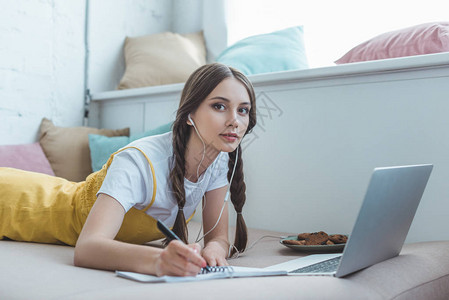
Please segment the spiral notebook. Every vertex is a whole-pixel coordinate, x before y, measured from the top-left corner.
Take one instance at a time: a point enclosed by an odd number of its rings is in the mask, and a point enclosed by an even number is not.
[[[150,283],[173,282],[199,281],[206,280],[230,278],[252,277],[275,276],[287,275],[287,272],[282,270],[268,270],[260,268],[255,268],[232,266],[221,266],[219,267],[213,267],[203,268],[197,276],[177,277],[179,276],[161,276],[159,277],[145,274],[121,271],[116,271],[117,276],[141,282]]]

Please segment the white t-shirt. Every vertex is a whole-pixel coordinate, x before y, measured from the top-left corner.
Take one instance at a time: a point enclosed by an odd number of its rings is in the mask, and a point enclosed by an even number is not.
[[[138,149],[130,148],[115,155],[102,185],[97,194],[104,193],[116,199],[127,211],[133,207],[143,209],[150,203],[153,192],[153,181],[151,169],[144,155]],[[173,161],[172,132],[143,138],[133,142],[128,146],[137,147],[145,153],[153,164],[156,180],[156,194],[154,203],[147,211],[148,215],[161,220],[169,226],[173,226],[178,210],[177,202],[174,196],[169,175]],[[192,215],[200,202],[205,192],[226,186],[228,182],[227,177],[229,155],[225,152],[221,152],[214,161],[200,177],[196,183],[184,179],[186,202],[183,209],[186,219]]]

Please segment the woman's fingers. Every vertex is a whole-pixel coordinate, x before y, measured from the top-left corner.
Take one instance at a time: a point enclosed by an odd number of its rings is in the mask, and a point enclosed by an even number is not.
[[[208,266],[225,266],[229,265],[226,259],[222,257],[218,257],[212,256],[206,258]]]
[[[221,244],[217,242],[209,242],[202,252],[202,255],[206,260],[209,266],[224,266],[228,265],[226,258],[226,254],[225,250]]]
[[[226,259],[221,257],[219,258],[217,258],[216,261],[217,265],[220,266],[227,266],[229,265]]]
[[[202,267],[206,267],[206,261],[200,256],[199,251],[197,246],[191,245],[186,245],[179,241],[172,241],[162,252],[160,256],[159,271],[160,275],[188,276],[194,276],[199,273]]]
[[[207,265],[205,260],[200,254],[201,247],[197,244],[186,245],[181,242],[177,241],[176,242],[176,251],[177,249],[179,255],[184,257],[187,261],[192,263],[200,268],[204,267]]]
[[[197,243],[193,244],[190,244],[187,246],[191,248],[198,253],[202,252],[201,251],[201,245]]]
[[[217,262],[215,258],[211,257],[209,257],[208,256],[207,261],[208,266],[214,267],[217,266]]]

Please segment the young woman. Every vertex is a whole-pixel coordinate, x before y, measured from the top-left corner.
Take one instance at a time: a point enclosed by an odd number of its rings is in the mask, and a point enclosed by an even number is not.
[[[190,276],[197,274],[203,266],[227,265],[226,259],[231,248],[235,251],[244,251],[247,242],[246,227],[242,215],[242,208],[245,202],[245,186],[243,175],[241,140],[256,125],[256,107],[254,91],[250,82],[243,74],[222,64],[209,64],[198,69],[189,78],[184,87],[172,132],[139,140],[113,154],[101,170],[88,176],[85,182],[75,183],[59,178],[14,169],[0,168],[0,237],[14,240],[75,245],[74,263],[78,266],[112,270],[125,270],[158,275]],[[187,245],[187,223],[203,197],[204,250],[197,244]],[[156,228],[156,219],[161,219],[185,242],[172,241],[163,249],[141,244],[164,237]],[[236,238],[232,247],[228,241],[228,212],[226,202],[229,194],[237,214]]]

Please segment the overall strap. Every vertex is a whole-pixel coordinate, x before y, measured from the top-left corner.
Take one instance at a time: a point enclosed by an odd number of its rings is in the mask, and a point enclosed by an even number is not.
[[[138,148],[133,146],[128,146],[130,147],[125,147],[113,153],[111,156],[112,157],[121,152],[124,150],[132,148],[136,149],[141,152],[148,162],[152,173],[153,183],[153,191],[152,198],[150,202],[142,211],[147,211],[153,204],[155,200],[156,192],[157,189],[156,178],[153,165],[151,161],[148,157],[142,150]]]

